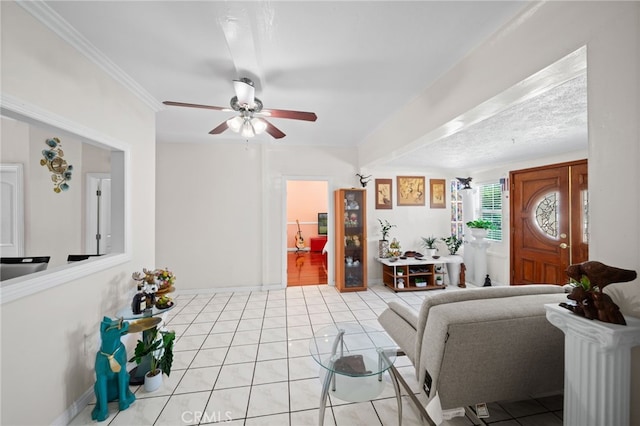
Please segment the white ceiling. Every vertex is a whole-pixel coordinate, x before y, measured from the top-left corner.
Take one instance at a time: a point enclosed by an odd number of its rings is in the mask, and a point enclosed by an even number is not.
[[[206,1],[47,1],[45,6],[50,24],[58,27],[65,26],[56,18],[61,17],[112,63],[110,68],[122,70],[159,111],[157,115],[157,139],[161,142],[185,142],[214,143],[243,140],[229,130],[214,137],[207,132],[234,114],[227,112],[162,106],[163,100],[226,106],[233,94],[232,79],[250,77],[256,83],[256,94],[267,108],[313,111],[319,116],[316,123],[272,118],[271,122],[288,135],[276,142],[269,135],[259,135],[255,141],[282,144],[355,146],[388,117],[416,96],[526,6],[527,2],[449,1],[262,1],[258,2]],[[537,155],[541,148],[574,150],[580,142],[586,144],[586,81],[582,78],[503,113],[499,121],[487,120],[449,138],[446,143],[432,144],[412,154],[410,160],[415,167],[428,166],[430,159],[437,155],[443,168],[464,168],[470,166],[460,155],[461,150],[475,161],[490,161],[512,149],[514,158]],[[545,111],[535,109],[541,101]],[[503,127],[504,122],[513,123],[509,129]]]

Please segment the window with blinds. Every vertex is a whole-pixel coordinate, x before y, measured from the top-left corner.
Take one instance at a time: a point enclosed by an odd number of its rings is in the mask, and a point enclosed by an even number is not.
[[[480,215],[481,219],[490,221],[494,224],[495,229],[489,230],[487,237],[489,240],[502,241],[502,187],[500,182],[484,184],[479,186],[480,206]]]

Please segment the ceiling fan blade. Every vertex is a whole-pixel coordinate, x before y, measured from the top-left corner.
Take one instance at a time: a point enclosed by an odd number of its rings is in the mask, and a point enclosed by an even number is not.
[[[282,138],[286,136],[285,133],[284,133],[269,122],[268,121],[263,119],[266,122],[267,126],[265,130],[268,134],[270,134],[273,138],[278,139]]]
[[[245,79],[248,81],[240,80],[233,80],[234,89],[240,106],[245,104],[252,108],[254,103],[255,93],[255,87],[247,82],[251,80]]]
[[[226,130],[228,129],[228,125],[226,121],[224,121],[218,126],[210,131],[209,134],[213,134],[212,135],[216,134],[220,134]]]
[[[212,106],[208,105],[196,104],[179,102],[169,101],[163,101],[163,104],[171,106],[189,107],[194,108],[208,109],[222,111],[233,111],[231,108],[227,107]]]
[[[283,118],[300,120],[309,121],[313,122],[317,120],[317,116],[314,112],[294,111],[290,110],[274,109],[264,109],[259,113],[274,118]]]

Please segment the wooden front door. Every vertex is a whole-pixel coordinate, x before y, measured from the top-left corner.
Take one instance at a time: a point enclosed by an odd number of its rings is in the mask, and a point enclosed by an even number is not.
[[[511,251],[512,285],[527,284],[564,284],[569,282],[565,272],[569,265],[588,260],[587,183],[587,160],[510,172],[511,188]]]

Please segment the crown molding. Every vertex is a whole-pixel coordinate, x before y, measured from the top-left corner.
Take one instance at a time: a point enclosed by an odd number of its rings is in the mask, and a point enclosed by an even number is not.
[[[32,1],[17,1],[16,3],[38,20],[94,63],[115,80],[127,89],[155,112],[163,110],[164,106],[139,84],[97,48],[61,16],[42,0],[36,0]]]

